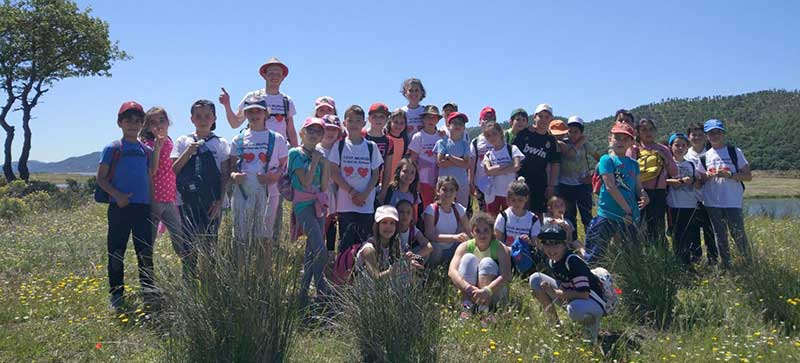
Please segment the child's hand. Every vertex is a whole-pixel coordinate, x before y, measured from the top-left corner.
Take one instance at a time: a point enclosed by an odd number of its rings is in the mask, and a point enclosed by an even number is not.
[[[462,233],[457,234],[455,237],[456,241],[461,242],[466,242],[468,239],[469,241],[469,235],[466,235],[468,234],[462,232]]]
[[[230,106],[230,97],[224,87],[221,87],[221,93],[219,97],[219,102],[224,106]]]
[[[164,141],[165,143],[166,138],[160,131],[162,129],[159,129],[159,134],[156,137],[154,145],[154,150],[159,150],[163,147]]]
[[[523,234],[519,236],[519,239],[524,242],[530,244],[530,238],[527,234]]]
[[[351,194],[351,198],[354,204],[359,207],[364,205],[366,201],[367,197],[363,194],[365,193],[354,193],[356,194]]]
[[[553,292],[557,299],[564,301],[564,297],[565,293],[564,290],[560,289],[554,289]]]
[[[491,301],[492,295],[488,289],[484,288],[481,289],[476,289],[473,293],[473,301],[474,301],[479,304],[484,305],[488,305]]]
[[[190,143],[186,151],[189,155],[196,155],[199,148],[201,145],[202,144],[198,141],[199,142],[194,142]]]
[[[269,174],[258,173],[257,176],[258,182],[263,185],[266,185],[270,183],[271,182]]]
[[[245,180],[247,174],[246,173],[232,172],[231,174],[231,178],[235,185],[236,184],[242,184]]]
[[[133,193],[130,193],[126,194],[122,193],[119,195],[115,196],[116,201],[118,208],[122,208],[126,207],[129,203],[129,198],[133,196]]]
[[[311,161],[314,162],[319,162],[323,157],[322,153],[320,151],[316,150],[314,150],[311,155]]]
[[[649,197],[646,193],[642,193],[640,197],[640,199],[638,203],[638,206],[640,210],[645,208],[649,203],[650,202]]]

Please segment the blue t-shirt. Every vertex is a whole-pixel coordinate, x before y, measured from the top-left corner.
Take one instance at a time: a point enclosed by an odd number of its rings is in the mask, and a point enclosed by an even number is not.
[[[622,157],[607,155],[603,155],[598,163],[598,171],[600,175],[612,173],[614,176],[615,183],[618,189],[631,208],[633,220],[637,222],[639,215],[639,211],[636,196],[636,183],[640,172],[638,162],[628,157]],[[598,206],[598,215],[611,220],[622,221],[625,214],[623,209],[614,199],[603,184],[600,190]]]
[[[152,149],[140,142],[129,142],[122,139],[120,157],[115,163],[111,183],[114,188],[125,194],[132,193],[133,195],[129,197],[129,203],[142,204],[150,204],[151,199],[150,190],[150,179],[148,171],[150,159],[148,155],[152,155]],[[104,164],[110,167],[113,157],[114,151],[121,147],[112,142],[103,149],[100,164]],[[110,202],[116,202],[115,198],[110,195]]]
[[[454,141],[448,137],[437,141],[433,149],[434,154],[446,154],[457,157],[463,158],[469,154],[469,143],[463,139]],[[438,176],[452,176],[463,185],[467,179],[467,168],[451,167],[445,167],[443,168],[439,168]]]
[[[321,159],[314,171],[314,176],[312,180],[312,186],[317,190],[309,191],[305,190],[300,182],[298,177],[295,173],[295,170],[300,169],[307,169],[312,159],[301,150],[302,146],[298,146],[289,150],[288,157],[288,171],[291,176],[291,180],[292,188],[299,191],[310,192],[316,192],[320,190],[322,171],[322,165],[323,159]],[[314,200],[299,202],[294,203],[295,211],[298,213],[307,207],[313,205]]]

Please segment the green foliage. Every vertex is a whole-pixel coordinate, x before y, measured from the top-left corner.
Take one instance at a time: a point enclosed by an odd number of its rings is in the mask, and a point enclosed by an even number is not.
[[[21,199],[12,197],[0,197],[0,219],[5,220],[17,220],[24,216],[27,212],[27,206],[25,202]]]

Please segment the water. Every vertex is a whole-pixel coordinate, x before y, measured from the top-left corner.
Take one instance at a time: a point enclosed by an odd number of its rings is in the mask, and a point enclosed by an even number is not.
[[[765,215],[777,218],[796,218],[800,217],[800,198],[778,198],[774,199],[744,199],[744,210],[746,216],[752,216]]]

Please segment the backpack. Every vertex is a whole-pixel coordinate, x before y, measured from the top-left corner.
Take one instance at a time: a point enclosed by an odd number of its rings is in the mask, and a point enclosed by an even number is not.
[[[351,282],[354,272],[354,268],[356,261],[356,256],[358,252],[364,244],[364,240],[353,223],[351,224],[343,234],[342,241],[348,240],[363,241],[354,243],[343,250],[336,256],[332,277],[334,284],[339,285],[346,285]]]
[[[433,203],[434,215],[434,226],[438,225],[439,217],[439,204],[440,203],[437,202]],[[456,220],[456,224],[460,224],[460,218],[458,210],[456,206],[456,204],[453,204],[452,208]]]
[[[599,195],[601,188],[603,184],[603,180],[599,172],[599,161],[592,174],[592,193]],[[610,155],[609,156],[614,164],[615,168],[623,163],[619,162],[619,157]]]
[[[510,256],[515,268],[521,273],[524,273],[531,269],[534,265],[534,261],[532,255],[530,245],[519,238],[516,238],[511,245],[511,251]]]
[[[191,156],[187,163],[176,176],[176,186],[179,193],[184,204],[193,205],[209,205],[222,197],[221,184],[221,174],[213,154],[206,144],[198,148],[197,153]],[[218,137],[213,134],[204,139],[206,143]],[[197,138],[191,134],[192,139],[197,143]]]
[[[121,158],[122,154],[122,140],[115,140],[112,144],[113,150],[108,173],[106,178],[110,184],[114,176],[117,163]],[[95,186],[94,195],[94,200],[99,203],[110,203],[110,195],[98,185]],[[150,162],[150,155],[142,142],[138,141],[143,150],[147,158],[148,166]]]
[[[664,169],[665,161],[661,155],[657,151],[639,147],[634,147],[637,156],[636,158],[640,168],[640,181],[644,183],[654,180],[660,176]]]
[[[237,170],[241,173],[241,168],[243,161],[244,147],[243,143],[244,137],[244,132],[249,128],[241,129],[237,138],[235,138],[235,144],[237,151]],[[267,147],[266,162],[264,168],[267,173],[269,166],[273,153],[275,141],[275,134],[272,130],[268,130],[268,142]],[[238,186],[241,193],[245,200],[248,198],[243,187],[240,183]]]
[[[597,277],[600,283],[603,294],[603,296],[598,296],[597,293],[590,289],[590,296],[600,303],[604,311],[604,315],[611,315],[615,310],[618,302],[618,298],[614,284],[612,275],[605,268],[598,267],[590,270],[590,272]],[[565,266],[569,272],[569,258],[575,257],[580,259],[580,257],[574,254],[570,254],[567,258],[567,262]]]
[[[738,172],[738,153],[736,152],[736,148],[732,145],[728,144],[726,146],[729,156],[734,167],[734,172]],[[700,156],[700,162],[707,171],[707,161],[705,153],[704,155]],[[746,188],[744,182],[740,182],[744,191]],[[706,145],[706,150],[711,149],[710,145]]]

